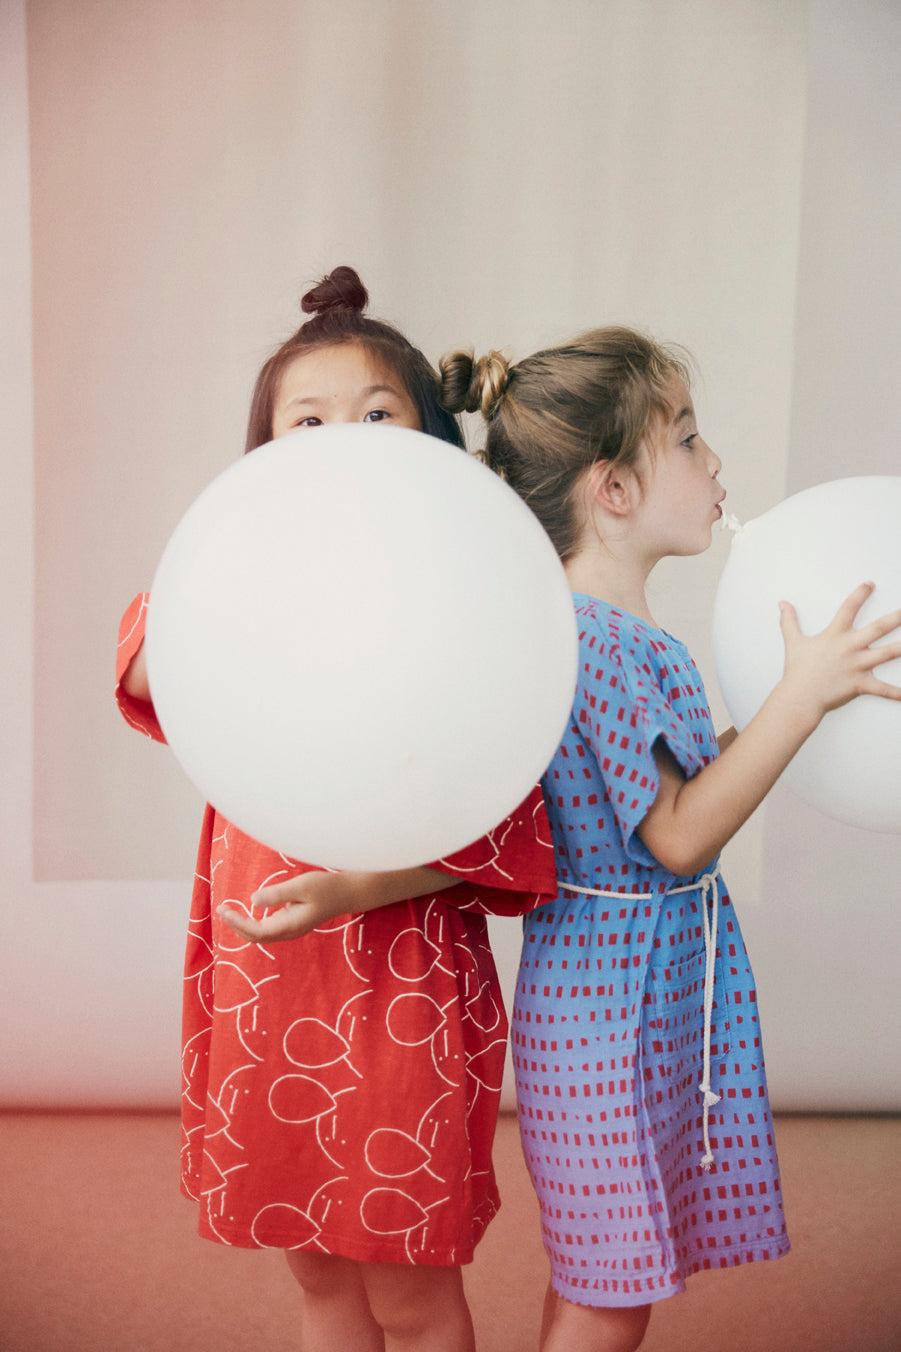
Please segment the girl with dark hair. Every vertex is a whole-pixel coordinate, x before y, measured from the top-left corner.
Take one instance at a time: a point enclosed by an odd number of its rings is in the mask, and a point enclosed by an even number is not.
[[[302,297],[302,310],[311,316],[266,362],[259,373],[252,396],[245,450],[250,451],[301,422],[279,419],[279,399],[286,403],[284,385],[288,372],[314,351],[331,353],[344,347],[366,354],[374,365],[389,368],[414,408],[417,429],[458,446],[464,445],[458,421],[437,402],[437,376],[424,355],[391,325],[365,315],[369,295],[354,269],[341,265]]]
[[[785,674],[748,728],[715,738],[700,675],[685,647],[656,624],[646,593],[647,576],[661,558],[702,552],[722,511],[721,462],[698,433],[685,355],[629,329],[607,327],[511,366],[496,352],[476,363],[469,352],[450,353],[441,363],[446,406],[481,410],[488,421],[486,457],[533,509],[554,542],[570,579],[580,633],[580,673],[571,721],[543,782],[554,840],[559,890],[555,901],[527,915],[513,1018],[513,1048],[522,1144],[539,1203],[551,1275],[541,1339],[542,1352],[632,1352],[643,1339],[652,1303],[684,1289],[685,1278],[699,1270],[779,1257],[788,1250],[757,1014],[755,984],[732,905],[718,870],[718,853],[754,810],[827,711],[865,693],[899,700],[901,691],[877,679],[872,669],[901,654],[901,642],[871,646],[901,624],[901,611],[854,629],[854,620],[873,585],[858,587],[822,634],[804,636],[791,605],[782,603]]]
[[[277,854],[243,834],[208,805],[198,853],[186,958],[183,1024],[183,1192],[200,1203],[200,1234],[223,1244],[283,1249],[304,1294],[301,1346],[323,1352],[381,1352],[400,1347],[432,1352],[470,1352],[475,1345],[460,1273],[500,1203],[490,1159],[504,1065],[507,1025],[487,931],[486,914],[521,915],[555,892],[552,850],[540,788],[509,820],[467,849],[427,867],[380,874],[324,871]],[[294,428],[330,423],[391,421],[463,445],[457,420],[437,403],[437,377],[422,354],[394,328],[363,315],[367,294],[354,270],[340,267],[302,299],[310,318],[265,364],[255,386],[247,440],[248,451]],[[147,595],[136,598],[121,623],[116,696],[125,719],[149,737],[164,740],[151,700],[142,652]],[[266,885],[266,914],[256,917],[248,900]]]

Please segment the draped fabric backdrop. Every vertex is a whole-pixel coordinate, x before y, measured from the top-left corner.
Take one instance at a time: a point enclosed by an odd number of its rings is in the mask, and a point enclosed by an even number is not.
[[[1,9],[4,341],[0,369],[4,469],[0,676],[4,711],[0,827],[4,929],[2,1100],[9,1105],[170,1105],[177,1099],[181,947],[201,804],[169,754],[131,734],[112,708],[111,671],[119,610],[148,582],[173,525],[202,486],[240,453],[252,379],[269,350],[295,327],[303,286],[340,262],[353,262],[371,291],[372,312],[396,322],[434,359],[453,344],[506,347],[514,357],[600,322],[627,321],[690,347],[702,372],[695,392],[702,432],[722,457],[731,510],[748,520],[790,491],[847,474],[900,472],[895,412],[901,281],[895,251],[901,223],[901,9],[886,0],[462,0],[179,0],[7,0]],[[901,840],[831,823],[780,788],[729,848],[724,862],[758,972],[774,1104],[779,1109],[875,1110],[898,1107],[896,981]],[[665,565],[654,585],[654,608],[699,656],[719,725],[726,723],[710,658],[709,614],[729,541],[721,534],[706,557]],[[493,933],[509,988],[519,926],[497,921]]]

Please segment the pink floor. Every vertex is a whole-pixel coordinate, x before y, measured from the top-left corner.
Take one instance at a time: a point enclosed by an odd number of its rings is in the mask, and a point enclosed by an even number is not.
[[[280,1254],[224,1249],[195,1237],[193,1207],[177,1193],[178,1122],[171,1115],[21,1115],[0,1116],[4,1163],[0,1216],[0,1350],[10,1352],[302,1352],[297,1331],[298,1294]],[[899,1352],[901,1343],[901,1120],[890,1118],[779,1118],[777,1124],[787,1216],[794,1249],[785,1260],[692,1278],[687,1295],[663,1302],[655,1311],[644,1349],[655,1352]],[[534,1347],[546,1276],[533,1199],[520,1155],[514,1118],[503,1117],[495,1155],[504,1205],[466,1274],[480,1352],[526,1352]]]

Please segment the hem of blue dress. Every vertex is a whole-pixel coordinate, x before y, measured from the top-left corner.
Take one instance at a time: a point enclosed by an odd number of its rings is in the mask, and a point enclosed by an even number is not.
[[[659,1289],[641,1292],[586,1291],[561,1282],[556,1273],[551,1273],[551,1287],[558,1297],[572,1304],[592,1308],[634,1308],[655,1303],[686,1292],[686,1280],[701,1272],[729,1270],[751,1262],[775,1261],[787,1255],[792,1248],[787,1236],[781,1239],[777,1245],[753,1246],[735,1253],[719,1250],[692,1263],[683,1265],[677,1270],[661,1273],[654,1279],[662,1284]]]

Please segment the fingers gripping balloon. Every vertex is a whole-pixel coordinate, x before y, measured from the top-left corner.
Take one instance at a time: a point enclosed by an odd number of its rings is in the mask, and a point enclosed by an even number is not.
[[[781,599],[794,603],[803,632],[813,633],[826,627],[842,600],[861,582],[870,578],[877,587],[858,616],[858,626],[901,605],[901,476],[868,476],[829,482],[796,494],[737,530],[718,589],[713,616],[714,655],[723,698],[739,731],[749,722],[782,674],[784,655],[777,608]],[[901,704],[865,696],[829,713],[784,772],[784,779],[806,801],[832,817],[874,831],[901,832]],[[901,659],[877,667],[875,675],[886,681],[901,684]]]
[[[576,633],[568,586],[555,552],[529,509],[493,473],[456,448],[413,430],[352,424],[303,430],[260,448],[219,475],[184,515],[165,551],[152,587],[147,633],[148,671],[154,706],[173,751],[202,794],[243,831],[290,856],[333,867],[388,870],[417,865],[461,849],[503,820],[535,785],[560,740],[575,687]]]

